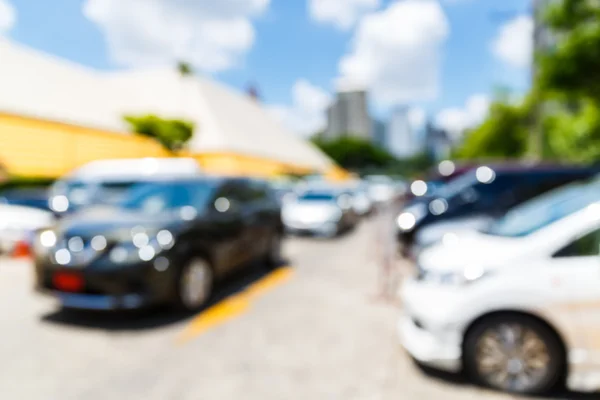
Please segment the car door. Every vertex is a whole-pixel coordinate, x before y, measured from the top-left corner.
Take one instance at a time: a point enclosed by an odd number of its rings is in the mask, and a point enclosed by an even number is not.
[[[210,202],[208,206],[208,212],[210,216],[208,219],[208,226],[204,227],[205,236],[201,240],[213,247],[213,251],[214,261],[223,272],[230,272],[239,265],[244,262],[245,250],[244,248],[246,231],[245,226],[240,208],[239,191],[237,185],[230,183],[226,183],[218,189]]]
[[[232,204],[235,208],[239,216],[241,224],[242,230],[240,237],[240,244],[238,265],[246,264],[256,258],[259,251],[260,239],[260,214],[257,206],[256,195],[249,180],[238,180],[233,183]]]
[[[240,184],[240,194],[242,198],[243,206],[243,220],[245,228],[245,237],[244,241],[246,250],[245,255],[246,261],[250,261],[262,256],[265,252],[269,243],[271,233],[270,231],[271,223],[270,210],[268,202],[268,194],[265,188],[260,181],[248,180]]]
[[[270,248],[274,235],[278,235],[281,230],[281,207],[278,202],[276,196],[269,187],[267,183],[262,181],[253,181],[251,185],[253,208],[252,212],[256,215],[253,233],[254,237],[254,245],[257,252],[254,256],[259,257],[264,255]]]
[[[569,342],[571,354],[576,354],[584,363],[594,368],[600,368],[600,226],[596,226],[594,229],[576,237],[554,254],[551,261],[549,273],[550,283],[553,287],[554,304],[550,312],[560,325]]]

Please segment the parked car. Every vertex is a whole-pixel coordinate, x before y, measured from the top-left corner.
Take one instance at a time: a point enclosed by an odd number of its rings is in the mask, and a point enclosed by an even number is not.
[[[271,267],[279,261],[283,229],[279,204],[266,183],[245,179],[198,177],[143,183],[134,188],[118,206],[91,207],[60,220],[54,228],[39,232],[35,242],[35,266],[38,289],[51,293],[58,298],[64,307],[87,309],[133,309],[163,303],[172,303],[189,310],[197,309],[209,299],[215,283],[228,274],[245,266],[251,261],[260,259]]]
[[[374,205],[369,195],[368,188],[365,184],[358,184],[353,186],[350,190],[352,202],[352,206],[355,213],[359,216],[366,216],[370,214],[373,210]]]
[[[75,170],[55,183],[50,190],[49,205],[52,210],[59,215],[71,213],[87,206],[99,204],[114,204],[120,201],[129,189],[141,181],[156,179],[160,177],[194,176],[202,173],[199,164],[192,158],[141,158],[139,159],[114,159],[93,161]]]
[[[415,180],[411,183],[404,197],[405,201],[409,202],[422,197],[432,198],[436,195],[436,191],[448,183],[462,175],[475,169],[478,165],[468,164],[464,164],[458,165],[451,161],[447,160],[442,162],[434,169],[429,170],[425,176]]]
[[[12,254],[16,245],[20,242],[28,242],[33,234],[36,230],[49,227],[54,223],[54,215],[49,211],[41,210],[37,208],[10,204],[0,204],[0,254]]]
[[[293,182],[289,182],[285,181],[281,182],[272,182],[271,186],[281,206],[283,206],[283,204],[294,199],[296,192],[296,186]]]
[[[394,180],[388,176],[384,175],[372,175],[365,177],[365,181],[369,184],[368,192],[371,199],[376,205],[383,204],[387,203],[393,200],[397,193],[397,188],[396,188]]]
[[[425,197],[408,203],[400,213],[397,219],[399,244],[404,255],[410,256],[417,237],[422,245],[430,244],[441,238],[445,232],[467,225],[474,229],[486,227],[494,218],[502,216],[509,209],[523,202],[555,188],[576,180],[589,178],[598,172],[597,168],[575,167],[561,167],[517,165],[513,166],[504,165],[502,166],[482,166],[460,176],[438,190],[434,198]]]
[[[1,191],[0,194],[0,204],[14,205],[39,209],[39,210],[50,211],[48,200],[48,190],[44,188],[14,188]]]
[[[333,237],[345,230],[353,228],[358,223],[358,218],[352,206],[352,198],[351,193],[346,189],[324,187],[320,187],[307,189],[294,198],[296,199],[283,205],[282,213],[283,222],[288,233],[306,233],[322,235],[328,237]]]
[[[455,235],[424,250],[418,258],[418,268],[415,275],[404,283],[401,293],[406,312],[399,322],[399,333],[403,345],[418,362],[448,371],[464,370],[478,383],[502,390],[526,394],[542,393],[550,390],[564,380],[571,390],[591,391],[600,389],[600,275],[600,179],[588,184],[575,184],[524,203],[498,220],[484,232],[471,232]]]

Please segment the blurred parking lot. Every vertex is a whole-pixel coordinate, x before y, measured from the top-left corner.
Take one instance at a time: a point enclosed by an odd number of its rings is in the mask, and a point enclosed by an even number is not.
[[[165,309],[155,313],[144,312],[108,314],[61,311],[53,301],[33,293],[32,266],[26,261],[0,260],[0,295],[4,310],[0,315],[3,337],[0,347],[0,356],[7,366],[0,378],[0,390],[5,398],[26,399],[220,399],[270,399],[501,399],[510,397],[472,387],[457,376],[425,373],[417,368],[399,345],[395,328],[401,307],[376,300],[378,267],[372,248],[378,224],[373,218],[364,221],[355,231],[336,239],[293,238],[286,241],[284,248],[288,266],[271,273],[274,279],[254,271],[233,279],[216,295],[221,301],[197,315],[181,314]],[[255,297],[244,298],[238,294],[253,283],[260,287]],[[229,304],[222,297],[237,298],[247,306]]]

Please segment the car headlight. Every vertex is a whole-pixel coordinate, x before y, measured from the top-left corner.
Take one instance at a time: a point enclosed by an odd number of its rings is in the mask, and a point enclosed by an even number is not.
[[[473,283],[488,275],[489,271],[481,267],[475,266],[471,266],[457,271],[446,271],[424,270],[420,270],[418,280],[426,282],[435,283],[443,285],[462,286]]]

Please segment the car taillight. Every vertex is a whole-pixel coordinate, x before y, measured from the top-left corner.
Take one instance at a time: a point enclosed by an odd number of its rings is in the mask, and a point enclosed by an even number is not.
[[[29,258],[31,255],[31,250],[29,244],[25,241],[21,241],[17,242],[12,252],[12,257],[15,258]]]
[[[56,272],[53,277],[53,286],[57,289],[61,291],[70,292],[81,292],[84,287],[84,280],[79,274],[60,272]]]

